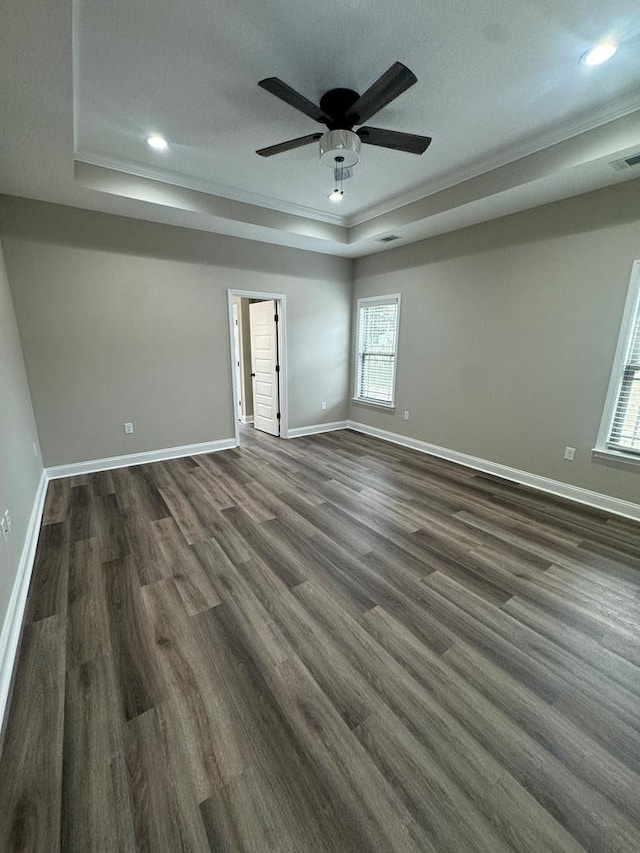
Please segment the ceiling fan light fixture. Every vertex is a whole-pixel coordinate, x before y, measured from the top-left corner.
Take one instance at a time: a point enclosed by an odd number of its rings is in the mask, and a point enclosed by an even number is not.
[[[319,140],[320,161],[333,169],[338,161],[342,167],[347,168],[355,165],[359,162],[361,141],[358,135],[350,130],[335,130],[324,133]]]
[[[343,200],[344,194],[343,190],[336,188],[328,196],[329,200],[334,202],[338,202]]]
[[[590,67],[602,64],[612,58],[617,51],[617,45],[610,41],[606,41],[597,44],[588,50],[581,58],[582,63]]]
[[[146,140],[148,145],[154,150],[162,152],[168,150],[169,146],[167,140],[162,136],[158,134],[151,134]]]

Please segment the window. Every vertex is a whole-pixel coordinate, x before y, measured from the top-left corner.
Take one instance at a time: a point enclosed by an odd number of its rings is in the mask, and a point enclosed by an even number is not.
[[[378,405],[392,407],[394,403],[394,397],[400,300],[400,294],[379,297],[358,299],[358,317],[355,391],[355,398],[361,401]]]
[[[640,261],[636,261],[633,266],[630,286],[610,382],[608,394],[596,451],[620,457],[626,455],[631,460],[640,462]]]

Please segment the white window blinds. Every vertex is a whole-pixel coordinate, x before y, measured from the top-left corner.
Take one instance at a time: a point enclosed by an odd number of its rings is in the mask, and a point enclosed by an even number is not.
[[[358,326],[357,345],[356,398],[384,405],[393,405],[394,395],[399,309],[399,296],[388,296],[379,298],[358,300]]]
[[[619,378],[619,390],[607,442],[608,446],[615,449],[640,453],[640,292],[637,293],[627,346]]]

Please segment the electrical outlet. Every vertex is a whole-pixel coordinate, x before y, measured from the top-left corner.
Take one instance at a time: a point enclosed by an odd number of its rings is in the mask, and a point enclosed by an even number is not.
[[[2,534],[3,540],[6,544],[9,533],[9,529],[5,517],[0,518],[0,530]]]
[[[575,457],[575,455],[576,449],[572,447],[567,446],[565,449],[564,455],[564,459],[569,461],[573,461]]]
[[[4,519],[7,529],[8,533],[12,533],[12,525],[10,513],[9,509],[7,509],[4,514]]]
[[[132,422],[127,422],[129,423],[124,423],[123,426],[125,434],[133,434],[134,432],[134,427]]]
[[[324,402],[321,402],[321,410],[326,410],[327,406],[326,402],[322,401]]]
[[[409,410],[404,410],[403,413],[403,418],[405,421],[409,421],[410,414]]]

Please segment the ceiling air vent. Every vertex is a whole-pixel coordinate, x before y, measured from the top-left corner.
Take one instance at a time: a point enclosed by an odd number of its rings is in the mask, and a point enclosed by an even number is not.
[[[378,238],[376,238],[376,242],[387,243],[395,241],[400,239],[402,238],[398,235],[389,235]]]
[[[610,164],[614,169],[619,170],[626,169],[631,167],[640,165],[640,152],[630,156],[614,161]]]

